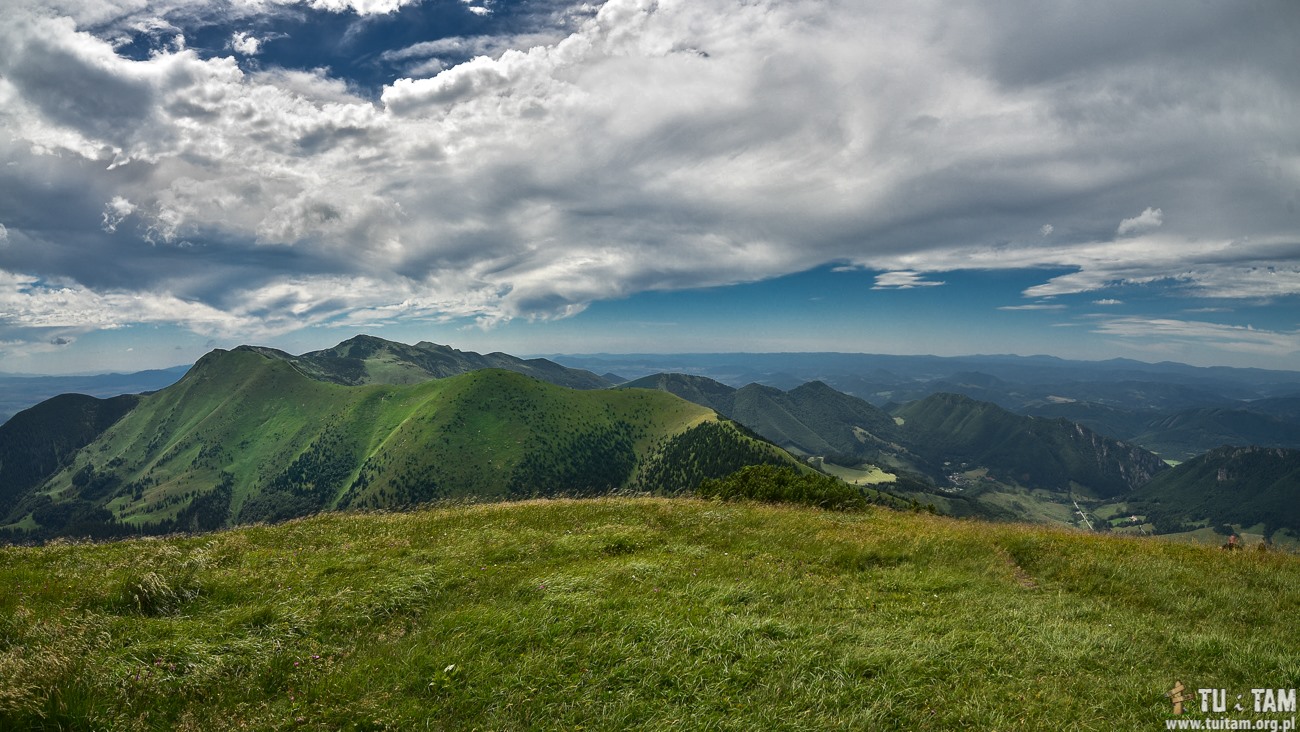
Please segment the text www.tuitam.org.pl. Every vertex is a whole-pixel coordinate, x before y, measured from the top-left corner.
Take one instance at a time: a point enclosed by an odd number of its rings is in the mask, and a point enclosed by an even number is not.
[[[1275,732],[1296,729],[1296,689],[1251,688],[1250,695],[1240,694],[1231,697],[1225,688],[1198,688],[1194,696],[1180,681],[1166,695],[1173,704],[1174,719],[1166,720],[1166,730],[1271,730]],[[1198,706],[1202,715],[1217,714],[1222,716],[1182,717],[1185,704],[1193,711]],[[1240,716],[1250,712],[1272,715],[1287,714],[1292,716],[1257,719]]]

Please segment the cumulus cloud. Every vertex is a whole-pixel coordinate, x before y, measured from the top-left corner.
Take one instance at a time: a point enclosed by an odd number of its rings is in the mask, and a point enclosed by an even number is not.
[[[114,233],[119,225],[136,210],[136,206],[127,199],[121,196],[115,196],[105,205],[102,216],[102,229],[109,233]]]
[[[640,292],[754,281],[836,261],[879,271],[878,289],[938,286],[937,273],[967,269],[1052,268],[1068,270],[1026,290],[1029,299],[1101,290],[1118,284],[1171,286],[1210,297],[1300,295],[1300,241],[1288,206],[1300,184],[1300,100],[1291,60],[1297,21],[1282,2],[1249,14],[1216,7],[1105,2],[1048,10],[996,2],[958,9],[930,2],[612,0],[551,33],[446,39],[389,50],[388,60],[412,63],[407,77],[366,90],[323,69],[241,69],[236,60],[176,46],[141,59],[121,55],[101,24],[159,18],[193,3],[61,1],[47,9],[22,1],[0,32],[0,158],[0,220],[21,220],[27,246],[4,248],[0,268],[11,276],[2,313],[13,322],[109,327],[130,322],[178,322],[198,330],[285,331],[313,323],[455,317],[490,323],[514,317],[564,317],[597,300]],[[302,7],[367,15],[397,12],[408,0],[302,0]],[[238,0],[220,7],[242,18],[291,4],[289,0]],[[230,28],[231,52],[258,52],[256,36]],[[1129,219],[1133,200],[1162,203]]]
[[[1104,298],[1102,299],[1094,300],[1092,304],[1102,306],[1113,306],[1122,305],[1124,301],[1111,298]]]
[[[509,50],[527,50],[535,47],[552,45],[564,39],[566,34],[551,32],[533,32],[528,33],[500,35],[451,36],[430,41],[425,41],[401,48],[388,50],[380,54],[381,60],[392,62],[410,62],[418,64],[410,69],[413,74],[423,64],[435,63],[439,65],[431,75],[436,75],[446,60],[462,60],[485,56],[496,59]]]
[[[1132,233],[1146,231],[1160,227],[1163,223],[1163,213],[1161,209],[1148,207],[1138,216],[1122,220],[1117,230],[1118,236],[1124,236]]]
[[[262,41],[258,38],[245,31],[239,31],[232,36],[229,44],[232,50],[240,54],[248,56],[254,56],[260,53]]]

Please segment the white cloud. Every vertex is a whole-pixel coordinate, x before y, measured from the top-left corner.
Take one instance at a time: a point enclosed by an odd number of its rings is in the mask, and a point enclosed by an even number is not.
[[[314,9],[335,12],[353,11],[361,16],[383,14],[390,14],[408,5],[416,4],[422,0],[233,0],[234,5],[257,9],[268,4],[277,5],[304,5]]]
[[[110,233],[115,232],[118,226],[128,217],[135,212],[137,207],[127,199],[121,196],[115,196],[105,205],[102,215],[102,229]]]
[[[1110,298],[1104,298],[1102,299],[1094,300],[1092,304],[1102,306],[1116,306],[1124,304],[1122,300]]]
[[[1068,306],[1061,304],[1035,303],[1012,306],[1001,306],[996,309],[1003,311],[1043,311],[1062,310]]]
[[[244,31],[239,31],[232,36],[229,44],[232,50],[240,54],[248,56],[254,56],[260,54],[262,41],[249,33]]]
[[[496,59],[506,52],[512,50],[527,50],[556,44],[566,37],[563,33],[535,32],[531,33],[504,35],[454,36],[418,43],[403,48],[386,51],[379,55],[382,60],[396,62],[414,60],[422,60],[450,58],[465,59],[486,56]]]
[[[8,241],[9,235],[7,227],[0,223],[0,245]]]
[[[942,286],[945,282],[926,280],[920,272],[903,270],[882,273],[877,276],[873,289],[879,290],[886,289],[908,289],[919,287]]]
[[[167,316],[196,328],[281,328],[333,319],[564,317],[597,300],[643,291],[747,282],[837,261],[879,271],[878,289],[941,286],[935,272],[1051,266],[1072,271],[1027,289],[1030,299],[1160,282],[1211,298],[1300,295],[1300,242],[1286,205],[1300,186],[1300,108],[1290,66],[1270,57],[1263,37],[1289,48],[1290,35],[1225,11],[1107,3],[1015,12],[997,2],[957,10],[929,2],[611,0],[575,27],[521,36],[442,39],[385,53],[387,62],[410,62],[409,76],[380,89],[357,89],[325,70],[242,71],[235,61],[179,48],[131,61],[85,28],[146,19],[188,5],[137,0],[49,6],[21,0],[15,17],[0,29],[0,156],[18,165],[0,171],[0,191],[24,195],[23,237],[39,246],[8,247],[0,268],[46,274],[13,296],[31,321],[103,323],[96,310],[135,295],[184,307],[124,308],[113,323]],[[297,4],[335,12],[392,13],[407,0],[308,0]],[[290,4],[289,0],[237,0],[229,9],[243,17]],[[128,215],[149,247],[107,246],[101,227],[126,240]],[[256,37],[231,29],[231,49],[251,54]],[[1162,203],[1115,225],[1134,200]],[[1133,41],[1154,28],[1170,41],[1159,47]],[[15,259],[19,249],[45,252],[41,261]],[[31,180],[57,181],[48,194],[30,187]]]
[[[1242,352],[1268,356],[1289,356],[1300,352],[1300,331],[1278,331],[1198,321],[1152,318],[1127,317],[1106,320],[1095,326],[1096,333],[1157,343],[1165,347],[1176,344],[1214,349],[1227,352]]]
[[[1138,216],[1122,220],[1117,230],[1118,236],[1124,236],[1133,233],[1147,231],[1160,227],[1163,223],[1163,213],[1161,209],[1148,207]]]

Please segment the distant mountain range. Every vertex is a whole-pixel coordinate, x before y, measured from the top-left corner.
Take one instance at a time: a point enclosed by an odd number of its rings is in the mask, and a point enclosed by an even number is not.
[[[842,467],[868,463],[893,472],[919,477],[941,491],[977,499],[981,492],[965,490],[969,474],[978,471],[981,482],[996,481],[999,485],[1077,495],[1090,500],[1127,494],[1168,467],[1159,457],[1141,448],[1108,438],[1067,420],[1019,416],[992,404],[956,394],[938,393],[893,409],[892,414],[816,380],[786,392],[773,387],[753,384],[737,389],[704,377],[676,374],[657,374],[620,385],[620,389],[657,388],[712,408],[798,456],[814,456]],[[995,508],[985,507],[984,513],[1001,513]]]
[[[754,383],[788,391],[810,381],[820,381],[839,391],[884,408],[941,393],[959,394],[994,404],[1021,415],[1070,419],[1110,438],[1139,444],[1169,460],[1185,460],[1226,444],[1300,448],[1300,372],[1220,367],[1195,367],[1174,363],[1149,364],[1125,359],[1095,362],[1066,360],[1049,357],[987,356],[949,357],[822,353],[790,354],[714,354],[551,356],[559,363],[640,380],[663,371],[701,376],[738,389]]]
[[[118,373],[76,376],[25,376],[0,374],[0,425],[16,413],[54,396],[73,393],[103,398],[154,391],[173,384],[183,376],[190,366],[178,366],[173,368],[143,371],[126,374]]]
[[[1108,527],[1097,512],[1133,514],[1137,530],[1188,530],[1259,514],[1226,511],[1222,500],[1189,501],[1181,512],[1168,510],[1170,492],[1201,490],[1197,475],[1241,456],[1213,448],[1233,441],[1287,453],[1300,439],[1300,378],[1291,372],[1005,358],[948,359],[830,355],[731,355],[726,363],[699,356],[710,369],[780,367],[778,384],[815,371],[828,376],[782,388],[771,382],[734,385],[701,374],[655,373],[615,386],[629,370],[630,360],[588,359],[580,369],[547,359],[466,352],[426,342],[412,346],[360,335],[331,348],[298,355],[253,345],[207,354],[176,383],[150,394],[113,397],[65,395],[38,404],[0,425],[0,527],[15,537],[206,529],[340,508],[392,508],[459,496],[496,498],[596,494],[627,490],[676,493],[755,461],[810,467],[950,513]],[[873,385],[867,399],[834,387],[831,380]],[[1173,469],[1143,445],[1180,458],[1204,454]],[[1269,531],[1300,528],[1283,510]],[[1264,506],[1285,488],[1279,483],[1262,489]],[[845,369],[871,366],[853,377]]]
[[[986,387],[1024,389],[1019,399],[1089,384],[1113,392],[1109,398],[1122,404],[1127,392],[1114,393],[1113,385],[1130,383],[1151,384],[1153,396],[1161,384],[1185,387],[1222,398],[1240,400],[1300,394],[1300,372],[1228,367],[1197,367],[1171,362],[1147,363],[1126,359],[1082,361],[1045,356],[996,355],[952,357],[810,352],[806,353],[758,353],[581,355],[553,354],[546,357],[562,365],[634,379],[663,372],[699,374],[736,387],[755,382],[788,390],[811,380],[821,380],[840,390],[874,402],[918,398],[911,389],[895,390],[907,385],[920,386],[933,382],[962,382],[960,375],[978,374],[1005,383],[1006,388],[989,381]]]

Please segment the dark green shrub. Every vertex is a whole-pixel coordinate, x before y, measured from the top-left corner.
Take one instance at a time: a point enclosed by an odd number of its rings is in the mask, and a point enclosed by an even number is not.
[[[834,477],[813,473],[801,473],[790,467],[767,465],[754,465],[743,468],[724,478],[707,480],[701,483],[696,493],[701,497],[728,500],[750,500],[772,503],[794,503],[834,510],[859,510],[866,507],[867,502],[859,490]]]

